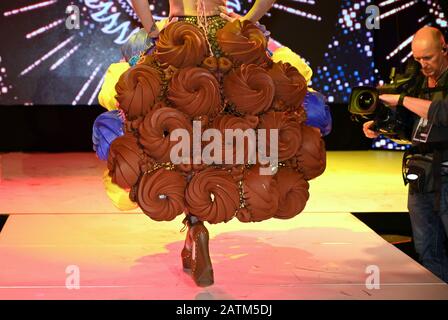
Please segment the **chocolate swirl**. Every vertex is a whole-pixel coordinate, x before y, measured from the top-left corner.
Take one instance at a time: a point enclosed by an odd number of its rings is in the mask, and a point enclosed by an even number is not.
[[[202,155],[197,158],[201,161],[195,161],[191,155],[188,163],[183,163],[176,165],[175,164],[175,169],[183,174],[187,179],[187,181],[191,180],[192,175],[196,172],[202,171],[208,167],[207,165],[201,162],[202,160]]]
[[[246,210],[240,210],[237,215],[238,219],[243,222],[259,222],[273,217],[276,213],[278,208],[279,198],[278,185],[274,175],[260,175],[259,171],[260,167],[258,164],[249,169],[244,171],[243,180],[243,194]]]
[[[306,180],[314,179],[320,175],[325,171],[326,165],[326,156],[325,143],[321,137],[319,130],[308,126],[302,125],[302,132],[303,142],[301,148],[299,149],[296,157],[299,170],[303,173]]]
[[[239,192],[238,187],[232,176],[229,172],[220,169],[208,168],[193,176],[186,189],[185,198],[189,212],[203,221],[207,221],[213,224],[221,222],[226,222],[232,219],[239,207]]]
[[[242,157],[243,163],[248,163],[251,158],[253,163],[256,163],[256,144],[255,142],[249,155],[249,141],[244,136],[250,137],[250,133],[248,130],[256,128],[260,119],[256,116],[247,115],[243,117],[238,117],[230,115],[220,115],[215,118],[212,124],[212,127],[220,131],[222,135],[222,160],[227,164],[235,165],[237,162],[237,155],[243,153],[243,159]],[[225,136],[230,133],[226,133],[226,130],[232,130],[232,134],[236,134],[232,140],[232,144],[226,144]],[[230,164],[226,159],[226,150],[228,153],[231,149],[232,161]],[[241,146],[237,142],[237,137],[244,138],[240,139],[244,144],[242,150],[240,150]],[[253,141],[256,142],[256,133],[253,129]],[[238,129],[243,130],[239,133],[233,130],[238,130]],[[237,163],[241,164],[241,160]]]
[[[111,144],[107,163],[112,182],[125,189],[130,188],[137,183],[137,181],[141,173],[141,166],[143,163],[145,158],[143,152],[137,144],[137,139],[131,134],[126,134],[117,138]]]
[[[139,184],[137,196],[137,202],[144,213],[152,219],[156,221],[170,221],[183,212],[185,207],[184,195],[186,184],[185,180],[178,172],[170,171],[161,168],[151,173],[143,176]]]
[[[309,191],[308,193],[309,186],[308,182],[304,179],[303,175],[294,170],[287,168],[279,168],[279,169],[275,177],[278,183],[279,199],[279,204],[277,212],[275,215],[276,218],[284,219],[288,219],[292,218],[303,211],[309,197]]]
[[[260,128],[266,129],[266,147],[268,152],[270,149],[270,129],[278,129],[278,161],[284,161],[295,156],[302,143],[302,126],[301,121],[297,114],[293,113],[279,112],[270,112],[263,115],[260,119]]]
[[[190,23],[180,21],[172,23],[162,30],[157,41],[155,55],[158,60],[163,64],[175,66],[177,68],[181,68],[200,65],[208,53],[206,40],[200,29]]]
[[[257,116],[249,115],[242,117],[238,117],[230,115],[223,114],[218,116],[214,119],[212,123],[212,127],[217,129],[224,133],[224,129],[240,129],[245,130],[250,129],[254,129],[258,126],[259,119]]]
[[[296,68],[287,63],[278,62],[274,64],[268,72],[274,81],[275,87],[276,109],[280,111],[284,111],[289,108],[296,108],[302,105],[307,91],[307,84],[305,78],[300,74]]]
[[[262,31],[254,24],[248,20],[242,21],[237,19],[233,22],[229,22],[221,29],[216,32],[217,40],[221,49],[237,64],[248,64],[252,63],[257,64],[262,64],[268,61],[268,58],[266,52],[267,44],[267,40]]]
[[[198,67],[190,67],[181,70],[174,75],[168,87],[167,97],[177,109],[192,117],[204,115],[215,115],[219,110],[221,102],[220,97],[220,91],[219,84],[215,77],[206,69]]]
[[[191,144],[192,128],[191,121],[181,112],[175,109],[167,107],[162,107],[147,114],[143,121],[139,127],[139,141],[144,148],[145,152],[151,157],[160,162],[166,162],[170,161],[170,154],[172,147],[179,143],[178,141],[170,141],[171,133],[177,129],[183,129],[189,132]]]
[[[144,64],[138,64],[131,68],[121,75],[115,87],[117,92],[116,98],[119,104],[119,108],[123,110],[126,116],[127,120],[134,120],[141,116],[145,116],[148,111],[153,107],[161,91],[161,83],[160,74],[157,69],[156,69]]]
[[[274,98],[275,88],[273,80],[263,68],[253,64],[243,65],[240,67],[231,71],[224,79],[224,92],[228,100],[235,105],[236,110],[241,113],[255,115],[267,111],[271,106]]]

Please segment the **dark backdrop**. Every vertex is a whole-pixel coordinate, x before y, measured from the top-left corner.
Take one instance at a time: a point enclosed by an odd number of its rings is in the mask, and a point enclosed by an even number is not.
[[[98,106],[79,106],[75,108],[71,106],[24,106],[20,107],[14,106],[5,106],[0,109],[0,118],[2,122],[0,129],[0,152],[23,151],[55,152],[74,151],[93,151],[91,137],[93,123],[96,117],[105,110]],[[360,124],[351,121],[346,105],[336,104],[330,104],[333,117],[333,132],[325,138],[328,150],[362,150],[369,149],[371,145],[371,140],[364,138]]]
[[[28,106],[23,103],[15,106],[3,105],[0,94],[0,152],[17,151],[48,151],[52,152],[71,151],[92,151],[91,135],[93,122],[98,115],[105,110],[97,105],[87,105],[86,101],[75,106],[58,104],[48,105],[37,104]],[[382,78],[386,79],[391,66],[399,66],[410,51],[410,44],[407,45],[390,59],[385,58],[419,28],[425,24],[443,26],[447,19],[440,19],[441,7],[446,8],[446,1],[438,1],[422,0],[405,10],[398,10],[381,21],[381,29],[375,32],[374,66],[363,66],[372,71],[377,68]],[[325,138],[328,150],[362,150],[371,148],[371,141],[363,137],[360,123],[352,122],[345,103],[330,103],[333,120],[333,132]],[[282,19],[293,19],[280,10],[275,10],[270,17],[270,28],[275,38],[283,41],[295,50],[307,52],[307,43],[318,42],[313,48],[324,47],[318,34],[320,27],[312,27],[312,20],[303,23],[310,26],[301,30],[292,29],[287,23],[281,28]],[[351,53],[344,51],[356,46],[352,38],[341,37],[343,41],[348,40],[342,46],[334,47],[329,50],[330,54],[320,61],[318,55],[313,63],[321,66],[313,69],[316,76],[313,80],[315,88],[319,88],[326,84],[330,84],[326,93],[328,97],[339,90],[332,78],[331,84],[324,72],[330,68],[336,69],[340,68],[349,70],[354,65],[350,63]],[[327,19],[334,19],[334,6],[329,6],[326,11],[318,11],[312,6],[289,1],[291,8],[304,9],[312,14],[319,14]],[[51,91],[41,90],[41,98],[55,90],[55,85],[63,80],[55,77],[46,84],[44,79],[36,84]],[[380,9],[383,14],[398,8],[402,5],[411,1],[396,1]],[[357,1],[331,1],[339,4],[343,10],[354,10]],[[7,25],[7,20],[2,16],[1,22],[3,35],[16,31],[13,24]],[[2,2],[1,9],[6,5],[14,7],[18,4],[29,3],[24,1]],[[17,57],[27,57],[28,51],[16,53]],[[1,84],[8,84],[9,79],[2,75]],[[358,8],[358,20],[362,22],[362,11]],[[0,72],[4,66],[4,59],[0,59]],[[3,44],[0,48],[0,57],[2,52],[7,48]],[[348,21],[335,25],[335,30]],[[344,36],[344,27],[338,31]],[[42,47],[36,46],[35,50],[42,51]],[[6,40],[15,42],[14,38],[10,37]],[[338,18],[344,18],[340,10]],[[364,29],[360,34],[368,36]],[[352,77],[350,81],[356,82],[356,78]],[[287,0],[278,3],[288,4]],[[347,77],[354,76],[353,71]],[[384,2],[375,0],[377,4]]]

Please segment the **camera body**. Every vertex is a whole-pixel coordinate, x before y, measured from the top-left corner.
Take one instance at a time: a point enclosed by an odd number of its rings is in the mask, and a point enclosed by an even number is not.
[[[362,119],[375,120],[371,129],[400,144],[410,144],[412,134],[414,119],[414,114],[403,106],[389,107],[380,101],[379,95],[384,94],[405,94],[411,96],[415,96],[418,92],[421,83],[419,83],[420,65],[414,61],[410,61],[407,65],[404,74],[395,74],[395,68],[392,68],[390,77],[391,83],[376,87],[361,86],[353,88],[349,102],[349,112],[358,120]]]

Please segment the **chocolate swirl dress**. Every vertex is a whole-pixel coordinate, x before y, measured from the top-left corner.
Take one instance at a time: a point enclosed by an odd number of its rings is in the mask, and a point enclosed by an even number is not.
[[[218,16],[206,17],[206,28],[194,17],[182,17],[162,30],[154,50],[121,76],[116,86],[118,104],[125,116],[124,134],[111,143],[108,159],[109,174],[113,182],[130,191],[130,199],[138,204],[144,213],[155,221],[169,221],[184,213],[196,216],[199,220],[213,224],[229,221],[235,217],[243,222],[256,222],[272,218],[289,219],[302,212],[309,197],[307,182],[323,173],[326,163],[325,147],[319,131],[305,125],[306,115],[303,103],[307,90],[306,81],[296,68],[287,63],[280,62],[274,63],[267,50],[267,39],[261,30],[254,24],[248,21],[227,22]],[[206,164],[191,158],[183,164],[174,164],[170,158],[170,152],[177,142],[169,138],[176,129],[185,129],[191,136],[194,121],[200,121],[202,130],[214,128],[222,133],[227,129],[278,129],[278,153],[279,163],[274,175],[260,175],[260,163],[228,164],[211,163]],[[229,147],[223,143],[223,154],[228,151],[236,153],[235,147]],[[245,161],[249,158],[245,149]]]

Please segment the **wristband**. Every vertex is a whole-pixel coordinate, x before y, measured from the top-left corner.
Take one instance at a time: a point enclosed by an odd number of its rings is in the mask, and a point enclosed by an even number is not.
[[[399,97],[398,101],[397,106],[405,106],[403,105],[404,99],[406,97],[406,93],[404,92],[402,92]]]

